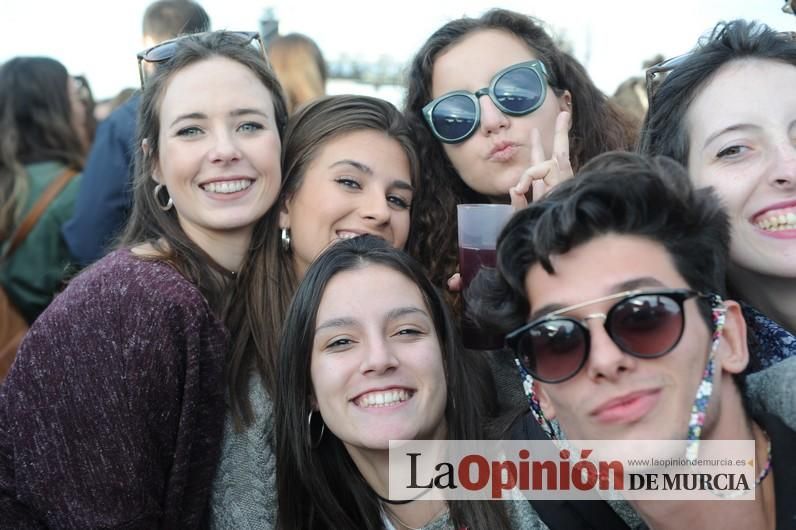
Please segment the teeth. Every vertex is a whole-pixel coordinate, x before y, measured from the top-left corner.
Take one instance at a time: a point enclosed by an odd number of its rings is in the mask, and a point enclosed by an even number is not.
[[[358,236],[359,234],[351,232],[338,232],[337,234],[339,239],[350,239]]]
[[[376,392],[371,392],[357,399],[357,406],[368,408],[373,407],[386,407],[408,400],[411,396],[410,392],[403,390],[388,390],[390,391]]]
[[[244,179],[235,181],[213,182],[203,186],[204,190],[211,193],[217,193],[226,194],[241,191],[252,185],[252,181],[247,179]]]
[[[796,213],[792,212],[780,212],[757,220],[755,224],[760,228],[769,231],[796,230]]]

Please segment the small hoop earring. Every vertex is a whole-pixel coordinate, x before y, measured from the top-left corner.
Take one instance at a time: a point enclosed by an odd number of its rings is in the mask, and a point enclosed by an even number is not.
[[[320,434],[316,440],[312,440],[312,418],[314,410],[310,410],[308,417],[309,439],[309,444],[311,449],[315,449],[319,447],[323,438],[325,431],[325,424],[321,418],[321,426]]]
[[[165,187],[161,182],[155,186],[154,191],[154,195],[155,201],[159,208],[164,211],[167,211],[173,207],[173,201],[170,195],[168,201],[165,206],[160,202],[159,197],[160,191]]]
[[[285,253],[289,253],[291,248],[291,237],[289,228],[284,228],[284,226],[281,230],[281,242],[282,248]]]

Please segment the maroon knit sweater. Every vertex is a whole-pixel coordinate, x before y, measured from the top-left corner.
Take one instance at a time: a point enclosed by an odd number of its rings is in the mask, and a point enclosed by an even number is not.
[[[31,327],[5,384],[0,389],[0,528],[34,528],[44,526],[59,528],[196,528],[205,525],[207,501],[219,454],[224,416],[223,369],[229,336],[196,287],[168,265],[140,260],[128,250],[115,251],[73,280]]]

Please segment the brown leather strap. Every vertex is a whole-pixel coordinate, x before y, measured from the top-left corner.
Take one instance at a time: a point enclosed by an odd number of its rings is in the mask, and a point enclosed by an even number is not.
[[[28,235],[46,209],[50,204],[78,172],[71,168],[67,168],[49,184],[15,231],[12,236],[9,244],[0,258],[0,262],[4,261],[10,257],[22,243]]]

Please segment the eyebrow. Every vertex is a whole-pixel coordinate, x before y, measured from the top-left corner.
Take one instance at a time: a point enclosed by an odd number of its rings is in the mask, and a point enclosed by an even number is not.
[[[339,166],[351,166],[369,176],[373,176],[374,174],[373,170],[367,165],[358,161],[350,159],[343,159],[330,164],[329,169]],[[409,183],[403,180],[395,179],[388,184],[392,187],[414,192],[414,187]]]
[[[745,123],[741,123],[739,124],[735,124],[721,129],[708,136],[704,142],[703,149],[707,148],[706,147],[720,136],[729,132],[740,131],[752,129],[757,130],[761,128],[757,125]]]
[[[668,287],[655,277],[643,277],[635,278],[612,285],[607,291],[606,295],[614,294],[648,287],[657,287],[655,288]],[[532,312],[527,322],[531,322],[545,315],[578,304],[560,304],[555,303],[548,304]]]
[[[396,307],[389,311],[386,316],[386,321],[394,320],[409,314],[420,314],[430,319],[428,313],[423,309],[413,306]],[[340,317],[327,320],[316,327],[315,332],[316,334],[325,329],[346,327],[355,325],[359,322],[355,319],[350,317]]]
[[[234,117],[238,117],[244,115],[253,114],[261,116],[266,119],[269,119],[269,115],[261,110],[253,108],[240,108],[230,111],[228,115]],[[177,116],[170,125],[170,127],[183,120],[199,120],[209,118],[206,114],[199,112],[192,112]]]

